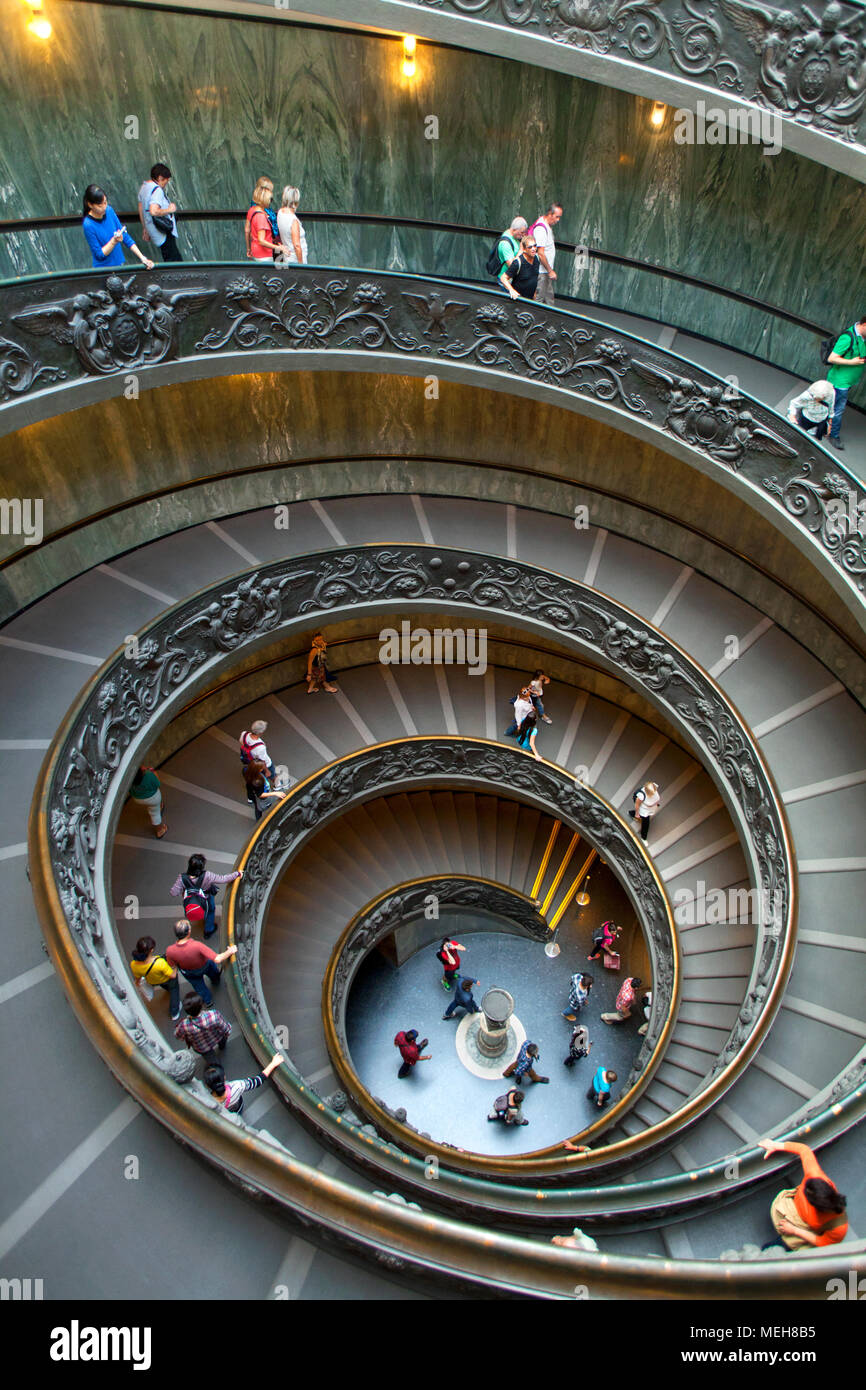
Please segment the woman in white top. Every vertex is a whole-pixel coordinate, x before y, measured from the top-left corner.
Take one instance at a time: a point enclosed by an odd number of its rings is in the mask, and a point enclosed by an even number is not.
[[[281,207],[277,214],[277,218],[283,253],[282,264],[306,264],[308,257],[307,241],[304,230],[297,216],[297,209],[300,199],[300,189],[287,185],[283,190]]]
[[[821,380],[813,383],[790,402],[788,409],[788,419],[806,432],[814,432],[816,439],[821,440],[826,432],[835,407],[835,389],[829,381]]]
[[[635,795],[635,809],[629,814],[639,820],[641,837],[645,842],[648,836],[649,822],[656,814],[660,806],[660,796],[657,784],[650,782],[642,787]]]

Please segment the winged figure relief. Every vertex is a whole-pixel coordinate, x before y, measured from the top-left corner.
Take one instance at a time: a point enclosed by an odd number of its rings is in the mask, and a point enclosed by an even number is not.
[[[14,315],[13,320],[35,336],[49,337],[58,343],[72,346],[84,371],[94,375],[105,375],[174,358],[178,350],[177,328],[190,314],[200,311],[218,291],[202,287],[169,292],[157,284],[148,285],[143,296],[133,292],[134,276],[125,280],[118,275],[108,275],[104,289],[91,290],[62,301],[30,307]]]
[[[736,470],[741,464],[747,452],[762,452],[781,458],[797,457],[797,450],[782,437],[758,421],[737,396],[720,384],[706,386],[676,375],[653,363],[632,358],[632,368],[667,405],[663,426],[689,444],[702,449],[718,461],[728,463]]]
[[[443,338],[450,336],[448,325],[454,321],[469,308],[468,304],[453,300],[443,301],[438,293],[433,293],[429,297],[403,292],[402,296],[417,317],[425,326],[423,330],[424,336]]]
[[[851,128],[866,106],[866,44],[860,39],[866,20],[862,11],[845,16],[843,6],[834,0],[817,14],[806,5],[801,5],[799,15],[788,9],[776,10],[750,0],[717,0],[722,14],[742,33],[761,61],[755,99],[799,120],[854,138]]]

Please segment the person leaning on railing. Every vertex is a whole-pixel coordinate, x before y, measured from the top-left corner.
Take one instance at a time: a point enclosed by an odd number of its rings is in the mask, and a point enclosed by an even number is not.
[[[82,226],[92,257],[93,268],[122,267],[125,263],[121,244],[126,246],[140,260],[147,270],[153,270],[154,263],[143,255],[130,236],[125,226],[121,224],[116,212],[110,205],[103,189],[96,185],[89,185],[84,193]]]
[[[842,1241],[847,1233],[846,1199],[822,1170],[813,1151],[805,1144],[794,1142],[779,1143],[766,1139],[758,1142],[765,1151],[765,1159],[776,1153],[793,1153],[802,1160],[803,1177],[798,1187],[780,1191],[773,1200],[770,1213],[772,1223],[788,1250],[796,1251],[809,1246],[828,1246]]]
[[[204,1073],[204,1082],[215,1098],[223,1104],[226,1110],[239,1114],[243,1111],[245,1092],[259,1088],[275,1069],[283,1063],[284,1059],[280,1054],[276,1054],[263,1070],[254,1077],[250,1077],[235,1081],[226,1081],[223,1067],[217,1063],[206,1066]]]

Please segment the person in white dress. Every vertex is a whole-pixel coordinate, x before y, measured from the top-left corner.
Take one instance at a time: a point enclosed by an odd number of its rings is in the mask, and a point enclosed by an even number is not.
[[[282,264],[307,264],[308,252],[306,236],[297,214],[297,209],[300,199],[300,191],[297,187],[287,186],[283,189],[281,209],[277,213],[277,219],[282,247]]]

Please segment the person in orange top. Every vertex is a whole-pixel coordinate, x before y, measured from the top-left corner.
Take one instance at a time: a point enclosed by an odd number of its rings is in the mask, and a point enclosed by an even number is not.
[[[760,1145],[765,1149],[765,1158],[775,1153],[794,1153],[802,1160],[803,1178],[797,1188],[779,1192],[771,1205],[771,1221],[788,1250],[798,1250],[806,1246],[825,1246],[841,1242],[847,1233],[846,1199],[824,1173],[811,1149],[805,1144],[789,1142],[779,1144],[769,1140],[759,1140]]]

